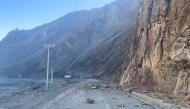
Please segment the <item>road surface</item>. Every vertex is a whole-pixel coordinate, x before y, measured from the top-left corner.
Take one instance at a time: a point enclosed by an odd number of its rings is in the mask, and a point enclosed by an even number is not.
[[[41,88],[34,90],[32,90],[26,93],[23,93],[12,96],[7,97],[2,97],[0,100],[0,109],[162,109],[162,108],[150,103],[150,104],[145,101],[143,102],[138,99],[136,99],[131,96],[125,92],[122,91],[113,86],[111,86],[104,84],[97,80],[89,79],[84,80],[70,81],[65,82],[59,81],[55,82],[53,86],[52,86],[47,90]],[[90,98],[95,100],[95,102],[91,104],[86,103],[86,98]]]

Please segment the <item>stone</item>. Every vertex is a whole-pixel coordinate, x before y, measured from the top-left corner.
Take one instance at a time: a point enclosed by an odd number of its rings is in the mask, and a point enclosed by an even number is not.
[[[86,103],[91,104],[92,104],[96,101],[94,99],[88,98],[86,99]]]
[[[118,107],[125,107],[125,105],[123,104],[118,104]]]
[[[187,98],[188,101],[190,101],[190,95],[188,95]]]
[[[142,105],[151,105],[151,102],[147,101],[149,102],[143,102]]]

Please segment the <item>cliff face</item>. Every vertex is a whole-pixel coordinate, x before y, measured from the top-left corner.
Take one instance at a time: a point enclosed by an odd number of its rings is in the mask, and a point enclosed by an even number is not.
[[[148,90],[161,91],[167,93],[172,93],[176,95],[183,94],[190,94],[190,61],[189,63],[190,57],[190,4],[189,0],[144,0],[140,9],[139,10],[139,15],[138,15],[136,35],[134,35],[132,43],[128,57],[126,60],[130,62],[124,64],[125,71],[124,72],[119,85],[129,86],[133,86],[142,87]]]

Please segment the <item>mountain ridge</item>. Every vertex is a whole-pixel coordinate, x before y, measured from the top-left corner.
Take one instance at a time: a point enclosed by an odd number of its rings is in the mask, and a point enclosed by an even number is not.
[[[90,50],[95,48],[102,42],[106,41],[106,40],[111,38],[116,32],[120,31],[132,23],[134,23],[137,13],[137,9],[139,5],[139,4],[138,0],[118,0],[105,6],[99,10],[98,9],[97,13],[88,19],[84,23],[80,25],[80,27],[72,30],[72,32],[68,32],[65,36],[56,41],[54,41],[55,47],[51,49],[50,53],[52,66],[57,75],[68,73],[71,68],[78,57],[79,55],[83,56],[83,54],[90,52]],[[46,55],[45,48],[33,55],[30,59],[24,60],[21,62],[17,64],[10,66],[9,69],[6,69],[2,72],[10,72],[6,74],[8,76],[12,75],[16,76],[19,74],[26,75],[23,77],[29,77],[34,73],[37,75],[44,74],[42,75],[46,74],[44,73],[46,69]],[[131,3],[131,5],[128,4]],[[18,73],[13,73],[16,72]]]
[[[88,10],[73,13],[67,14],[64,16],[58,19],[47,24],[36,27],[30,30],[23,30],[13,31],[9,32],[7,36],[0,41],[0,64],[1,68],[4,66],[9,66],[15,63],[13,62],[16,61],[17,61],[21,59],[22,58],[26,58],[26,56],[22,57],[23,52],[26,52],[28,56],[29,55],[32,53],[34,53],[42,48],[42,46],[46,43],[52,43],[57,40],[61,37],[63,37],[69,32],[73,29],[78,27],[79,25],[85,21],[99,9],[94,9],[90,11],[86,11]],[[78,17],[77,21],[75,18],[77,18]],[[20,51],[20,54],[16,54],[19,53]],[[66,27],[64,26],[67,25]],[[8,50],[11,49],[10,51]]]

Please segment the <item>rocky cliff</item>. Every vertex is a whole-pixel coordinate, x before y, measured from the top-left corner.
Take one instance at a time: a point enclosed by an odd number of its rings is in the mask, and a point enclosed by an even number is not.
[[[120,85],[136,87],[143,88],[147,90],[158,91],[169,93],[177,95],[182,94],[186,94],[184,95],[190,94],[190,61],[189,63],[190,57],[190,4],[189,0],[144,0],[140,9],[139,8],[139,13],[137,23],[137,28],[136,33],[132,40],[132,43],[128,57],[126,60],[130,62],[124,62],[123,68],[125,68],[123,75],[120,82]]]

